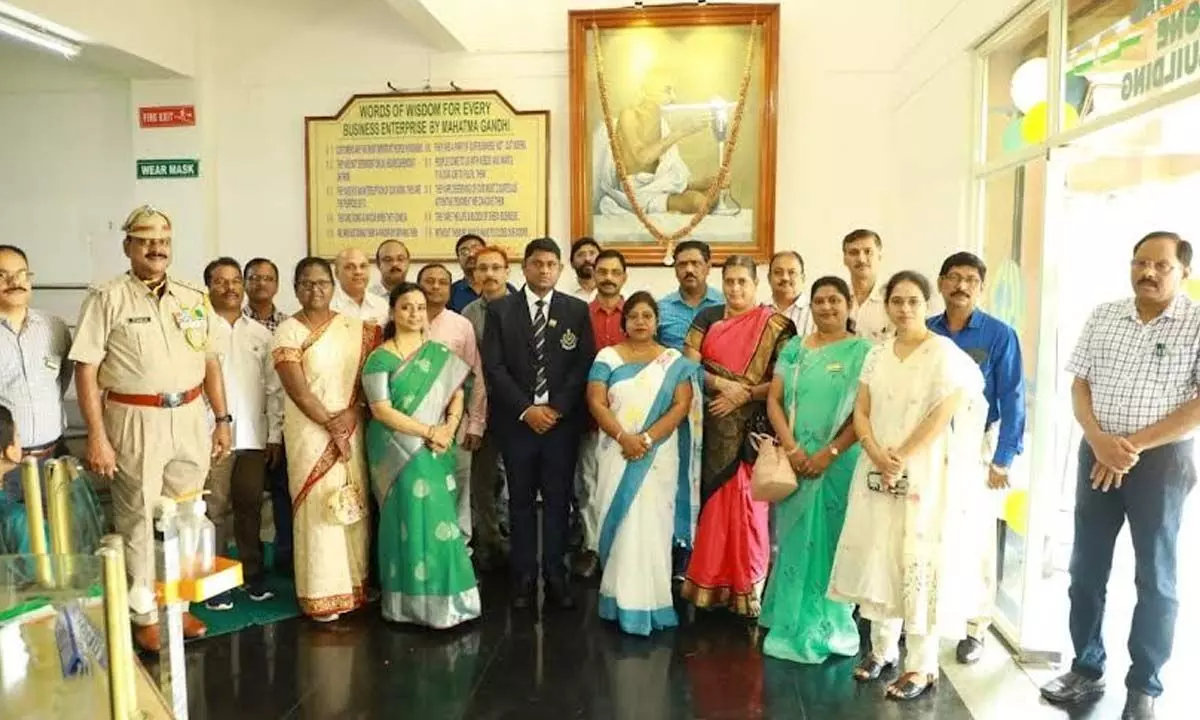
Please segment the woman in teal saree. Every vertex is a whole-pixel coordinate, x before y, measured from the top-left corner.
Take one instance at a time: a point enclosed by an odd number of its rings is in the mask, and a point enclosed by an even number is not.
[[[425,339],[426,303],[424,294],[416,284],[403,283],[391,291],[392,318],[384,332],[384,343],[369,356],[363,369],[363,385],[373,418],[367,428],[366,445],[372,488],[380,508],[378,554],[384,619],[445,629],[480,616],[480,601],[474,572],[458,522],[453,439],[463,412],[462,386],[471,368],[444,345]]]
[[[861,370],[872,342],[851,335],[847,321],[851,295],[844,281],[825,276],[814,283],[810,305],[817,330],[805,338],[793,338],[780,353],[768,398],[768,415],[800,483],[797,491],[776,506],[776,525],[779,553],[767,585],[760,625],[769,628],[762,651],[768,656],[810,664],[820,664],[831,655],[855,656],[859,649],[859,633],[850,605],[825,598],[848,501],[848,492],[860,450],[851,420]]]

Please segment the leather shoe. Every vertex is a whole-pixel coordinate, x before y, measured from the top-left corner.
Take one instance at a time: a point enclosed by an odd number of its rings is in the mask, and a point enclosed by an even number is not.
[[[203,637],[207,631],[207,626],[201,621],[189,612],[184,612],[182,618],[183,633],[185,638],[192,639]]]
[[[1101,697],[1105,690],[1105,683],[1103,679],[1093,680],[1072,671],[1062,675],[1043,686],[1040,690],[1041,696],[1052,703],[1070,705],[1081,703]]]
[[[956,658],[959,664],[970,665],[976,664],[983,657],[984,651],[984,644],[983,640],[972,637],[967,637],[959,642],[956,649]]]
[[[1154,706],[1155,702],[1154,698],[1132,690],[1128,692],[1121,718],[1123,720],[1154,720],[1155,716]]]
[[[577,576],[585,579],[589,579],[596,575],[599,565],[598,554],[592,551],[583,551],[575,557],[573,564],[573,571]]]
[[[511,602],[514,609],[522,610],[532,608],[535,602],[536,590],[536,585],[532,578],[523,578],[518,580],[514,589],[512,601]]]
[[[155,625],[133,625],[133,639],[137,646],[142,650],[147,652],[158,653],[161,648],[161,640],[159,631],[159,627],[156,623]]]
[[[549,609],[566,610],[573,610],[577,605],[571,596],[566,583],[564,580],[552,580],[546,582],[544,590],[544,606]]]

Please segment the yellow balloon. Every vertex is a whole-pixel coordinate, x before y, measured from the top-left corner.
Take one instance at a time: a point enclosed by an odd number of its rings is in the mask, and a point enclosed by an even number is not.
[[[1009,527],[1019,536],[1025,537],[1028,529],[1028,491],[1023,489],[1011,491],[1005,501],[1004,518]]]
[[[1046,140],[1048,131],[1049,109],[1048,102],[1039,102],[1031,108],[1021,120],[1020,130],[1022,139],[1028,144],[1035,144]],[[1062,130],[1069,130],[1077,126],[1081,120],[1075,107],[1067,103],[1061,103]]]

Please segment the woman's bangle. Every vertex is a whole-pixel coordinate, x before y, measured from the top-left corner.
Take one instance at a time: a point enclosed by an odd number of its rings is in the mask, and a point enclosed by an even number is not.
[[[614,438],[615,441],[619,443],[623,437],[625,433],[623,431],[619,431],[617,435]]]

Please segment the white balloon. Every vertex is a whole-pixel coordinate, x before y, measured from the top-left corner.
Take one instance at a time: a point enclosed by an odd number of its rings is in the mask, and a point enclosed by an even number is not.
[[[1020,65],[1013,74],[1011,82],[1011,97],[1017,108],[1023,113],[1028,113],[1032,107],[1039,103],[1047,100],[1049,80],[1048,63],[1047,58],[1033,58]]]

